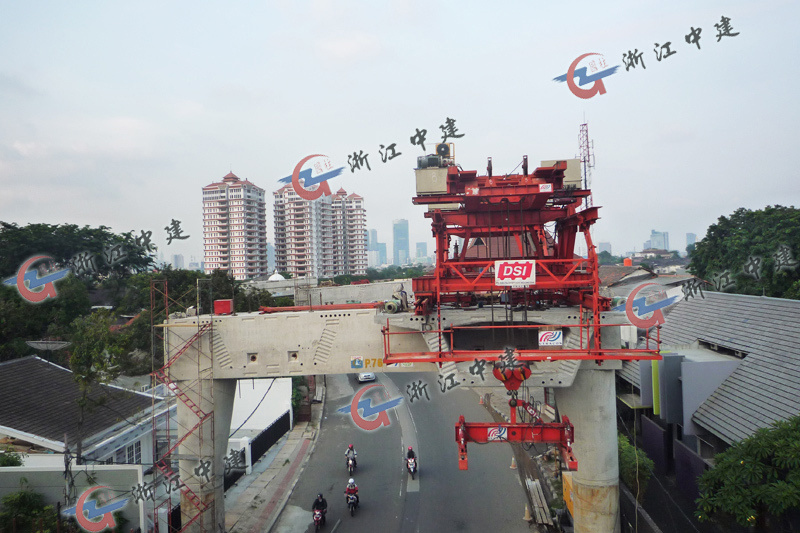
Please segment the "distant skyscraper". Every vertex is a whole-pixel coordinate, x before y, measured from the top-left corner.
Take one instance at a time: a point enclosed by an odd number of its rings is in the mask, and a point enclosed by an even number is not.
[[[692,233],[686,233],[686,243],[687,247],[691,245],[696,243],[696,234]]]
[[[184,258],[182,254],[177,254],[172,256],[172,263],[173,269],[184,269]]]
[[[264,191],[247,180],[243,181],[231,172],[224,177],[221,182],[215,182],[203,188],[204,264],[205,271],[208,275],[217,269],[229,271],[236,280],[252,279],[268,272],[266,249],[266,219]]]
[[[378,250],[379,264],[384,265],[388,263],[387,244],[385,243],[377,243]]]
[[[610,243],[606,242],[601,242],[598,244],[599,252],[599,253],[606,252],[613,255],[612,252],[612,247]]]
[[[398,265],[402,265],[407,263],[410,257],[408,221],[405,219],[393,220],[393,264]]]
[[[274,199],[276,265],[277,271],[290,273],[295,277],[332,277],[345,274],[362,275],[366,273],[367,263],[367,246],[366,215],[363,198],[356,194],[349,194],[342,188],[335,195],[325,196],[313,201],[301,199],[290,184],[273,193]]]
[[[650,240],[651,248],[665,250],[669,251],[669,239],[668,232],[658,232],[654,230],[651,230]]]
[[[378,251],[377,230],[375,229],[368,230],[368,234],[367,251]]]
[[[427,257],[427,243],[425,242],[417,242],[416,245],[416,258],[423,258]]]
[[[203,262],[198,262],[194,256],[190,256],[190,260],[187,267],[188,270],[197,271],[203,271],[203,270],[202,266]]]

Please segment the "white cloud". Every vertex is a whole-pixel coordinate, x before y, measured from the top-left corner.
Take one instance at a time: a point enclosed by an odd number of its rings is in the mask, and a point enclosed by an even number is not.
[[[321,55],[323,59],[347,63],[375,58],[381,54],[381,43],[376,35],[367,33],[351,33],[347,35],[340,35],[325,39],[318,40],[316,44],[317,51]]]

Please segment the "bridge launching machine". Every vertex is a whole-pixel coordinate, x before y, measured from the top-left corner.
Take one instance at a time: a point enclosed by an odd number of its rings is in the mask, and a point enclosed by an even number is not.
[[[598,220],[598,208],[589,206],[590,191],[582,187],[578,160],[544,162],[531,172],[524,156],[519,174],[494,175],[490,158],[485,176],[456,166],[450,144],[439,144],[435,154],[418,158],[415,205],[427,205],[436,244],[436,265],[432,273],[413,280],[414,302],[405,310],[402,299],[384,304],[311,305],[262,310],[258,313],[220,314],[170,313],[166,289],[163,293],[163,314],[169,319],[153,326],[164,333],[165,366],[153,374],[177,396],[178,439],[155,464],[167,479],[177,476],[186,484],[180,493],[184,530],[207,531],[224,522],[224,493],[221,479],[198,476],[198,461],[208,461],[215,472],[222,471],[237,379],[352,373],[369,361],[383,372],[437,372],[454,381],[468,375],[481,380],[489,371],[506,386],[511,414],[505,423],[472,423],[460,417],[453,430],[458,445],[459,468],[466,471],[468,442],[557,443],[568,468],[576,469],[578,457],[582,464],[571,478],[576,531],[612,531],[618,524],[618,467],[616,450],[614,372],[625,359],[660,359],[656,342],[642,349],[622,346],[621,326],[631,327],[620,313],[609,311],[609,300],[600,296],[598,263],[589,228]],[[554,423],[543,422],[540,410],[519,390],[528,383],[552,391],[559,411]],[[575,245],[582,234],[588,257],[575,255]],[[169,468],[178,459],[178,472]]]
[[[538,410],[517,396],[521,384],[531,376],[531,362],[550,362],[560,360],[591,360],[596,361],[658,358],[657,349],[603,348],[604,327],[619,330],[620,324],[601,323],[602,313],[609,310],[610,300],[599,295],[598,261],[589,229],[598,219],[598,207],[587,207],[591,191],[581,188],[579,160],[549,161],[529,173],[527,156],[523,157],[521,174],[494,175],[489,157],[486,175],[460,169],[451,157],[452,145],[439,143],[436,155],[418,157],[416,173],[417,194],[412,203],[427,206],[436,245],[436,265],[433,273],[413,280],[414,314],[428,318],[428,352],[394,352],[391,337],[409,332],[392,332],[388,322],[384,329],[385,363],[430,362],[443,364],[491,362],[493,375],[509,390],[510,423],[467,423],[462,415],[455,427],[460,469],[467,469],[467,442],[542,442],[558,444],[565,464],[570,470],[578,467],[573,453],[574,429],[566,415],[560,422],[543,423]],[[458,326],[442,320],[443,307],[479,308],[492,307],[490,323]],[[578,309],[567,317],[578,323],[544,324],[529,320],[528,314],[556,308]],[[584,237],[587,258],[579,257],[574,250],[579,233]],[[502,304],[502,313],[495,315],[496,303]],[[478,331],[482,333],[479,346],[474,342]],[[517,422],[518,411],[525,422]]]

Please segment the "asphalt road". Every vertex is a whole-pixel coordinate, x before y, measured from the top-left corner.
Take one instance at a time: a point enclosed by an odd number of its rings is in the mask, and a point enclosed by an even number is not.
[[[469,421],[492,421],[474,393],[460,385],[442,394],[434,374],[408,374],[378,374],[378,387],[365,394],[363,398],[372,398],[372,407],[391,399],[403,398],[399,405],[387,411],[390,424],[371,431],[359,428],[348,411],[355,392],[371,384],[359,384],[354,376],[328,376],[323,422],[315,449],[282,514],[273,529],[273,533],[313,532],[311,505],[318,492],[322,492],[328,502],[328,521],[323,531],[334,532],[394,533],[429,532],[530,532],[527,523],[522,520],[526,499],[516,471],[510,469],[512,452],[508,444],[469,445],[469,471],[459,471],[454,427],[460,413]],[[343,493],[348,478],[344,458],[346,447],[352,443],[358,452],[358,467],[354,475],[362,502],[354,517],[347,512]],[[419,475],[412,481],[405,468],[404,455],[409,444],[413,446],[419,457]],[[425,395],[410,402],[407,386],[420,381],[427,383],[428,400]],[[348,407],[347,413],[337,412],[342,407]],[[376,415],[364,417],[373,420]]]

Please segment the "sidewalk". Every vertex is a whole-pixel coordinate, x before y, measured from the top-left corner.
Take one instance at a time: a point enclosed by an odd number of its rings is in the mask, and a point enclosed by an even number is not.
[[[267,451],[257,463],[253,465],[253,472],[240,478],[236,485],[228,490],[225,497],[225,507],[226,511],[225,530],[230,533],[268,533],[278,518],[290,496],[314,449],[324,404],[324,391],[321,403],[312,404],[312,422],[300,422]]]

